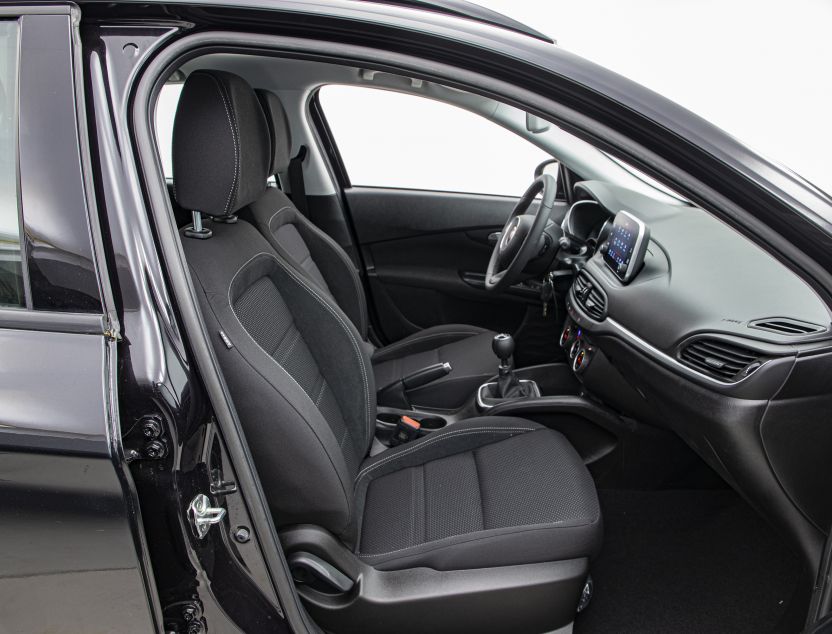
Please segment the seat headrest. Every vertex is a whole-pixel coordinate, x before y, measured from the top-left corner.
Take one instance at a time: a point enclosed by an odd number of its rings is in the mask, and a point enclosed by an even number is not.
[[[213,216],[229,216],[254,201],[265,191],[270,159],[269,134],[265,118],[253,89],[243,78],[228,72],[209,70],[197,70],[189,75],[182,89],[174,121],[172,140],[172,162],[176,202],[184,208]]]
[[[272,156],[269,175],[273,175],[286,170],[289,166],[291,149],[291,136],[287,116],[280,100],[274,93],[263,89],[256,89],[256,93],[266,117],[271,138]]]

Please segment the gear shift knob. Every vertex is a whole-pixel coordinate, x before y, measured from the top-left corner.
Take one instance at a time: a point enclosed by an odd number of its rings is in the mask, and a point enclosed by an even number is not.
[[[505,366],[509,365],[510,360],[513,354],[515,347],[515,343],[513,337],[509,334],[502,333],[495,335],[492,341],[492,349],[494,353],[501,361],[501,365]]]

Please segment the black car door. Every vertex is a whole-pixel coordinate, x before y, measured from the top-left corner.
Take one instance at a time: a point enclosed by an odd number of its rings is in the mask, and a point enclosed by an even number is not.
[[[367,275],[371,303],[382,338],[391,342],[430,326],[453,323],[469,324],[516,335],[518,363],[529,364],[550,360],[557,355],[558,308],[551,303],[544,312],[536,279],[499,295],[484,290],[484,274],[496,237],[521,195],[534,178],[535,166],[551,157],[525,139],[476,114],[457,107],[418,96],[356,86],[325,86],[318,95],[317,106],[337,161],[343,169],[343,193]]]

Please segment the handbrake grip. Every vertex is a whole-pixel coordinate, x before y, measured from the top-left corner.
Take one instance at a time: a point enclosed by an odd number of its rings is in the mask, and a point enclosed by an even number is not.
[[[407,390],[421,387],[447,375],[452,371],[451,363],[444,362],[431,365],[421,369],[387,385],[376,392],[378,405],[405,409],[410,410],[411,406],[406,394]]]

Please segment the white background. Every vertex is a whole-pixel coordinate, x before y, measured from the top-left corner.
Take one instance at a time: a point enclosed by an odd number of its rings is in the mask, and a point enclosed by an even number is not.
[[[787,166],[827,192],[832,191],[832,0],[475,0],[479,4],[513,17],[556,39],[561,47],[593,61],[664,95],[714,123],[769,158]]]
[[[478,0],[478,3],[526,23],[557,40],[559,46],[643,84],[699,114],[773,160],[782,163],[827,192],[832,193],[832,32],[832,0]],[[401,123],[429,113],[423,108],[399,103],[397,110],[370,114],[367,102],[344,95],[337,114],[332,107],[327,117],[343,119],[343,126],[333,126],[350,174],[366,184],[520,194],[532,176],[528,166],[538,155],[531,149],[512,169],[503,159],[522,155],[510,138],[489,136],[491,152],[482,152],[486,123],[454,129],[454,118],[433,117],[437,128],[431,138],[408,139],[408,153],[384,152],[358,133],[373,128],[385,130],[391,144],[410,134]],[[169,173],[169,135],[178,89],[160,99],[159,134],[165,172]],[[464,147],[467,142],[479,157],[480,163],[459,156],[453,146]],[[460,159],[452,169],[445,164],[452,158]],[[501,178],[493,178],[493,169],[500,170]],[[399,121],[385,120],[394,112]],[[364,178],[375,171],[377,178]]]

